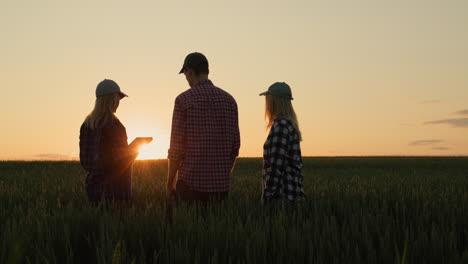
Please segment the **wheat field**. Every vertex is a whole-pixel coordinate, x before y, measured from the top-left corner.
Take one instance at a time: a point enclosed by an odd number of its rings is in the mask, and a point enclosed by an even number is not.
[[[262,159],[239,158],[235,169],[230,195],[227,203],[209,209],[207,213],[201,214],[196,208],[181,204],[171,211],[167,210],[164,190],[167,168],[166,160],[138,161],[134,166],[131,202],[126,204],[103,204],[94,207],[87,202],[84,191],[85,173],[78,162],[0,162],[0,263],[468,263],[468,157],[350,157],[346,158],[305,158],[303,171],[307,198],[294,212],[279,212],[273,215],[259,205]]]

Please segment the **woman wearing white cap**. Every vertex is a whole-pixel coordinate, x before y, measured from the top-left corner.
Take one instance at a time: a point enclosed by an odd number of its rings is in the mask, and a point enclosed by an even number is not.
[[[89,201],[96,203],[102,199],[111,200],[121,200],[125,201],[130,199],[131,189],[131,180],[132,166],[138,154],[138,149],[139,145],[147,141],[143,139],[137,140],[128,145],[127,138],[126,129],[115,115],[115,113],[119,105],[119,101],[128,95],[122,93],[117,83],[111,80],[106,79],[99,83],[96,89],[96,99],[93,111],[87,116],[80,129],[80,160],[81,164],[88,173],[85,184],[86,191]]]
[[[262,176],[262,195],[261,199],[262,203],[270,207],[277,209],[281,208],[284,202],[284,207],[294,207],[297,200],[303,200],[305,196],[303,188],[302,163],[300,144],[302,138],[297,119],[291,100],[293,100],[290,87],[285,82],[276,82],[269,87],[269,90],[259,95],[265,95],[265,117],[267,122],[267,126],[270,130],[269,134],[264,145],[263,165]]]

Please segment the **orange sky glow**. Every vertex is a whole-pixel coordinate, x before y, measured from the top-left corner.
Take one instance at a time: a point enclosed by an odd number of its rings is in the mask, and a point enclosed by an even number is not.
[[[275,81],[286,81],[293,90],[294,103],[304,140],[301,144],[303,156],[442,155],[468,155],[468,15],[468,2],[455,0],[441,1],[376,1],[368,0],[346,1],[310,0],[274,1],[223,1],[205,0],[195,2],[123,1],[19,1],[0,2],[0,82],[3,100],[0,106],[0,160],[76,160],[79,154],[78,141],[80,125],[93,106],[95,86],[105,78],[114,79],[129,96],[122,100],[117,115],[127,129],[129,142],[136,137],[153,136],[154,141],[141,149],[139,159],[167,158],[173,106],[176,96],[189,88],[184,76],[178,74],[186,54],[196,51],[204,53],[210,62],[210,80],[234,96],[238,104],[241,138],[240,157],[259,157],[267,134],[264,118],[264,98],[257,95]]]

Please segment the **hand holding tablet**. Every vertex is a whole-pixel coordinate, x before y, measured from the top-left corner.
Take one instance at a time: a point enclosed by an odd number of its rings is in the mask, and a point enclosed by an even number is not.
[[[140,147],[145,144],[151,143],[150,142],[154,139],[151,137],[136,137],[129,145],[129,147],[138,149]]]

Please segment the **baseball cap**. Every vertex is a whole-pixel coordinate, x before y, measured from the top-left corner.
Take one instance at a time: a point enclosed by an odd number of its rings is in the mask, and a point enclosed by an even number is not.
[[[267,91],[264,92],[259,94],[261,96],[268,94],[293,100],[292,93],[290,86],[284,82],[276,82],[270,86]]]
[[[179,73],[179,74],[183,73],[186,68],[191,68],[199,71],[208,70],[208,61],[206,57],[201,53],[197,52],[195,52],[188,54],[185,59],[183,66]]]
[[[121,98],[129,96],[122,92],[119,86],[115,81],[109,79],[105,79],[99,83],[96,88],[96,97],[99,97],[107,94],[118,93],[119,93]]]

